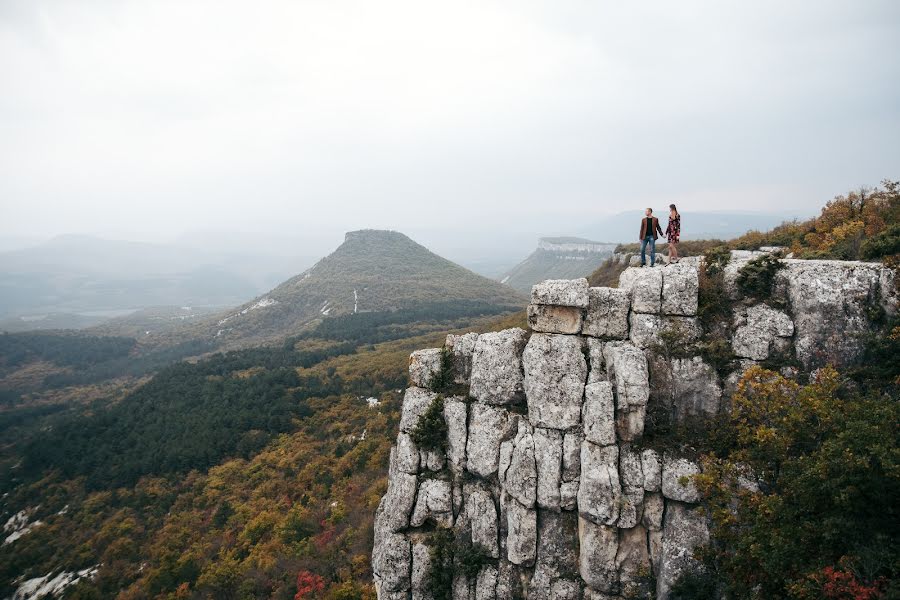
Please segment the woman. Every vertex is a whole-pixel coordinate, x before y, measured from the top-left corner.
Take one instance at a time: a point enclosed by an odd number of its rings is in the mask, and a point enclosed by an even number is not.
[[[670,264],[679,262],[677,247],[680,237],[680,215],[677,210],[676,205],[670,203],[670,213],[666,233],[668,245],[668,255]]]

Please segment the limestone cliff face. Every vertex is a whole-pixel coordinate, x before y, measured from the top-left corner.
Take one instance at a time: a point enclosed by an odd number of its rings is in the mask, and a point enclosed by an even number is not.
[[[388,489],[376,513],[373,570],[379,599],[426,599],[434,597],[432,570],[447,567],[433,564],[435,539],[443,528],[479,558],[474,568],[451,573],[453,599],[615,599],[646,591],[654,580],[656,598],[668,599],[672,585],[685,570],[697,568],[691,552],[709,538],[701,497],[691,479],[700,469],[689,457],[659,452],[641,443],[649,407],[660,402],[677,418],[725,411],[727,395],[743,369],[776,353],[793,353],[806,370],[828,363],[844,364],[858,355],[873,307],[892,312],[898,308],[892,273],[876,264],[829,261],[787,261],[775,283],[778,308],[739,299],[734,283],[739,266],[756,255],[736,253],[725,274],[735,301],[732,347],[742,368],[724,378],[699,356],[678,357],[661,364],[655,349],[661,332],[676,326],[686,341],[703,335],[698,318],[698,258],[659,268],[631,268],[622,273],[619,289],[589,288],[586,280],[546,281],[534,287],[528,313],[531,333],[520,329],[448,337],[444,349],[419,350],[410,357],[410,386],[405,395],[397,442],[391,453]],[[417,448],[412,438],[418,423],[435,401],[440,402],[447,435],[439,450]],[[446,380],[449,368],[452,381],[467,392],[445,397],[430,391],[437,376]]]

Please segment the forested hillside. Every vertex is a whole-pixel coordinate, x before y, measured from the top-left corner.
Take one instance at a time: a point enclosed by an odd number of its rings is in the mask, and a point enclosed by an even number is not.
[[[20,537],[0,547],[1,595],[8,596],[23,580],[101,566],[93,580],[85,579],[68,588],[66,598],[126,597],[293,598],[304,580],[334,599],[369,597],[372,504],[381,495],[389,442],[399,413],[399,390],[406,385],[407,356],[414,346],[440,344],[449,329],[498,329],[525,317],[472,317],[474,304],[463,308],[450,301],[432,308],[352,314],[323,320],[318,327],[279,345],[222,353],[162,368],[150,379],[123,379],[106,394],[87,396],[94,383],[58,388],[63,398],[87,397],[82,403],[60,402],[43,411],[34,402],[45,381],[53,381],[75,362],[85,368],[82,377],[135,351],[134,339],[77,337],[61,334],[20,334],[4,337],[1,358],[8,373],[41,367],[28,393],[20,393],[4,413],[5,434],[18,442],[4,447],[3,510],[6,518],[20,513]],[[89,350],[82,356],[68,350],[81,343]],[[484,315],[498,312],[495,306],[479,306]]]

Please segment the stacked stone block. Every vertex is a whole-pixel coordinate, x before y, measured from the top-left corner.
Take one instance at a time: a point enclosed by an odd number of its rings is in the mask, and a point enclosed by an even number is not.
[[[430,563],[428,544],[436,529],[448,529],[479,548],[487,559],[476,578],[455,573],[452,596],[459,599],[556,598],[619,598],[646,583],[646,574],[669,575],[655,592],[665,599],[677,573],[694,565],[690,556],[696,537],[667,528],[664,516],[670,509],[680,514],[670,527],[706,527],[695,506],[699,499],[689,479],[698,468],[685,458],[664,456],[640,446],[650,391],[650,379],[645,352],[631,340],[630,321],[637,309],[662,312],[662,302],[642,293],[635,307],[634,289],[589,288],[586,280],[544,282],[535,286],[528,312],[532,333],[517,329],[479,335],[449,336],[445,348],[417,351],[410,357],[410,387],[405,394],[397,443],[391,453],[388,489],[376,514],[373,570],[379,598],[428,599]],[[444,416],[448,431],[444,455],[416,450],[410,433],[438,394],[427,389],[450,355],[454,382],[468,386],[468,396],[444,397]],[[686,298],[666,305],[668,311],[696,312],[696,303]],[[690,276],[673,275],[668,284],[682,290],[690,286]]]

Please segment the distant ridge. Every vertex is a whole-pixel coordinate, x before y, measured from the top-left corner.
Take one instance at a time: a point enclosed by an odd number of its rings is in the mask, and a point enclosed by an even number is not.
[[[227,345],[261,342],[297,333],[314,322],[325,318],[348,314],[419,307],[427,303],[468,302],[519,310],[528,300],[515,290],[477,274],[435,254],[403,234],[395,231],[366,229],[346,233],[344,242],[332,253],[319,261],[311,268],[289,279],[268,292],[203,324],[203,334],[215,336]]]
[[[564,236],[562,237],[544,237],[539,239],[537,249],[523,261],[502,276],[500,281],[514,289],[524,293],[529,293],[533,285],[546,279],[569,279],[588,276],[607,258],[611,256],[617,244],[613,243],[598,242],[578,237]]]

